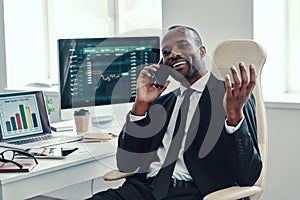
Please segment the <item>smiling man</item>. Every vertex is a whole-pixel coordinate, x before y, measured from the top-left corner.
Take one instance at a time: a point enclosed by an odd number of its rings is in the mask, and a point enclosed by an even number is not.
[[[119,137],[117,156],[117,167],[122,171],[137,172],[132,176],[127,178],[124,184],[119,189],[112,189],[94,195],[91,199],[120,199],[136,200],[173,199],[188,200],[201,199],[208,193],[234,185],[253,185],[259,177],[262,166],[257,143],[255,112],[255,100],[251,94],[255,84],[255,74],[254,67],[250,65],[250,74],[248,78],[244,64],[239,62],[240,75],[235,67],[231,67],[233,85],[228,75],[224,83],[207,70],[204,60],[206,50],[199,35],[193,28],[184,26],[174,26],[169,28],[162,40],[161,46],[164,64],[147,66],[140,73],[137,82],[137,95],[132,110],[128,115],[126,123]],[[161,96],[169,84],[168,80],[163,87],[156,87],[154,74],[167,72],[176,80],[180,82],[180,88]]]

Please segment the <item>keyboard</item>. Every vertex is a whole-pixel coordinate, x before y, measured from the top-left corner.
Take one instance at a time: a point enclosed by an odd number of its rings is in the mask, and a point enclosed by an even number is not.
[[[46,140],[53,139],[53,136],[51,135],[47,135],[43,136],[39,136],[31,138],[27,138],[15,141],[13,141],[7,142],[10,144],[14,144],[18,145],[30,143],[40,141]]]

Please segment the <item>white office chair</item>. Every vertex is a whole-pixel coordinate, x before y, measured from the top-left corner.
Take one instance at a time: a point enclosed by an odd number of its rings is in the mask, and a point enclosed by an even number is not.
[[[249,196],[251,200],[255,200],[259,199],[262,193],[265,186],[266,173],[267,161],[267,125],[265,108],[262,94],[261,85],[261,75],[262,69],[266,60],[266,53],[262,46],[256,42],[252,40],[228,40],[223,42],[219,44],[213,53],[212,59],[213,63],[217,68],[220,74],[219,78],[224,79],[227,74],[231,75],[230,66],[237,66],[239,62],[243,61],[246,66],[253,64],[255,65],[257,80],[253,93],[255,97],[256,101],[256,112],[258,136],[258,143],[262,161],[263,165],[262,171],[260,176],[254,186],[244,187],[239,187],[237,186],[224,189],[214,192],[204,197],[204,200],[234,200]]]
[[[256,113],[258,133],[258,138],[259,148],[263,165],[261,175],[254,186],[245,186],[241,187],[237,186],[227,188],[211,193],[204,197],[204,200],[235,200],[250,196],[251,200],[257,200],[261,195],[265,185],[267,157],[267,135],[266,116],[264,104],[261,87],[261,72],[266,59],[266,53],[262,47],[259,44],[252,40],[228,40],[219,44],[215,50],[212,57],[213,63],[217,69],[217,77],[224,80],[226,74],[231,75],[230,67],[237,64],[242,61],[247,65],[254,63],[257,77],[257,82],[253,93],[256,100]],[[117,170],[113,170],[104,175],[104,180],[110,181],[113,180],[117,180],[131,175],[134,173],[125,173]]]

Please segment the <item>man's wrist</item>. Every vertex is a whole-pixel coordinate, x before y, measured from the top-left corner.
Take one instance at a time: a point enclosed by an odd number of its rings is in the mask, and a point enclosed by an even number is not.
[[[132,114],[136,116],[145,116],[145,114],[147,111],[149,107],[149,104],[148,103],[144,103],[140,102],[140,103],[135,102],[133,105],[133,107],[131,111]]]
[[[237,125],[243,118],[244,117],[242,111],[241,113],[235,114],[227,114],[227,121],[226,119],[228,126],[237,126]]]
[[[138,116],[132,113],[132,111],[130,111],[129,116],[129,118],[130,122],[134,122],[139,121],[145,118],[147,114],[147,111],[144,116]]]
[[[238,125],[232,126],[228,124],[228,119],[225,120],[225,124],[226,132],[230,134],[234,133],[235,131],[239,129],[241,125],[244,120],[244,115],[243,115],[241,120],[236,124]]]

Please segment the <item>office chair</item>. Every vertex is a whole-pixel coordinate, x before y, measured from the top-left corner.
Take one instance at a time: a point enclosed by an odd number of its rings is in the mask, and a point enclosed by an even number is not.
[[[263,191],[265,184],[267,157],[267,133],[266,116],[264,104],[261,87],[261,72],[266,59],[266,53],[262,46],[252,40],[228,40],[219,44],[213,53],[212,61],[215,68],[217,69],[213,73],[219,78],[224,80],[226,75],[227,74],[231,75],[230,68],[232,65],[237,66],[239,62],[243,61],[245,65],[254,64],[257,77],[256,85],[253,92],[256,100],[256,112],[258,136],[258,143],[262,161],[263,163],[263,167],[259,178],[254,186],[236,186],[219,190],[205,196],[203,200],[237,200],[246,197],[250,197],[251,200],[255,200],[259,199]],[[121,179],[132,175],[134,173],[125,173],[117,170],[113,170],[105,174],[103,178],[108,181]]]
[[[266,113],[262,94],[261,83],[261,74],[264,64],[266,60],[266,53],[262,46],[256,42],[252,40],[240,39],[242,40],[227,40],[222,42],[218,45],[213,53],[212,60],[213,63],[217,69],[218,74],[214,74],[223,80],[227,74],[231,75],[230,66],[237,66],[239,62],[243,61],[247,67],[251,64],[254,64],[257,77],[256,85],[253,92],[256,102],[256,111],[258,142],[262,162],[263,166],[260,176],[256,183],[252,186],[246,187],[242,187],[236,186],[220,190],[212,193],[204,197],[204,200],[215,200],[219,199],[226,200],[234,200],[249,196],[251,200],[255,200],[259,199],[262,193],[265,186],[266,173],[267,159],[267,128]]]

